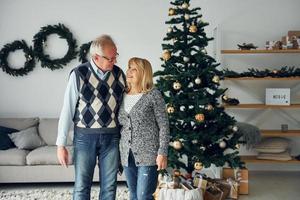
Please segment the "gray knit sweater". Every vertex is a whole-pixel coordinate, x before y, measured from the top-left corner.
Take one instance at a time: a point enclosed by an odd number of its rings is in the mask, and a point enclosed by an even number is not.
[[[168,151],[169,139],[169,123],[167,115],[165,109],[165,103],[161,94],[157,89],[154,89],[149,92],[143,95],[130,111],[131,112],[127,113],[124,108],[124,103],[122,104],[120,109],[118,118],[121,126],[122,126],[121,130],[120,149],[121,161],[123,166],[128,166],[128,160],[129,150],[131,149],[133,153],[135,160],[137,166],[152,166],[156,164],[156,158],[158,154],[167,155]]]

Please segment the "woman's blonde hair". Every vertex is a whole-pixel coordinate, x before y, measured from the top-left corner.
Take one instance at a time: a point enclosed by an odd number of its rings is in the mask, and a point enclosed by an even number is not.
[[[153,88],[153,78],[152,67],[149,61],[145,59],[136,57],[132,57],[128,62],[128,67],[134,64],[137,66],[137,70],[138,72],[141,76],[141,80],[140,82],[143,94],[144,93],[146,93],[152,90]],[[127,84],[127,90],[128,92],[131,88],[130,84]]]

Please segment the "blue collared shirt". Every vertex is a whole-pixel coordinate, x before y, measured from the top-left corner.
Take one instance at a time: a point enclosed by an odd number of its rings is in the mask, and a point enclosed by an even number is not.
[[[58,146],[66,146],[68,134],[71,126],[73,123],[73,119],[76,109],[76,105],[78,100],[79,94],[75,72],[74,71],[70,74],[68,83],[65,91],[64,98],[63,106],[61,112],[58,125],[58,134],[56,142],[57,147]],[[99,77],[103,81],[109,73],[109,71],[105,72],[104,72],[100,69],[99,69],[92,59],[91,59],[90,63],[93,69]]]

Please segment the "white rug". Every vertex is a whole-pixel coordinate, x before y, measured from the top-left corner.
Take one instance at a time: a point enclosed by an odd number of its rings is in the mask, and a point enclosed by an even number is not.
[[[0,191],[0,200],[71,200],[72,198],[72,189],[34,189],[30,190],[28,189],[26,190],[8,190]],[[128,191],[126,187],[123,187],[119,188],[118,186],[117,191],[117,195],[116,199],[119,200],[128,200],[129,198]],[[98,200],[99,189],[93,188],[92,187],[91,194],[91,199],[94,200]]]

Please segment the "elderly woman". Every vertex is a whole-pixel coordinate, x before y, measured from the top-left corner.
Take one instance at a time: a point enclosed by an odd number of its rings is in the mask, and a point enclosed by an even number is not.
[[[127,91],[124,95],[124,99],[119,112],[119,122],[122,127],[121,131],[120,148],[121,161],[123,166],[130,194],[130,200],[147,200],[153,199],[153,194],[157,185],[158,170],[167,168],[167,158],[169,139],[169,124],[166,112],[165,111],[165,103],[161,94],[157,89],[153,88],[153,77],[151,64],[146,59],[138,58],[131,58],[128,64],[128,68],[126,73],[127,87]]]

